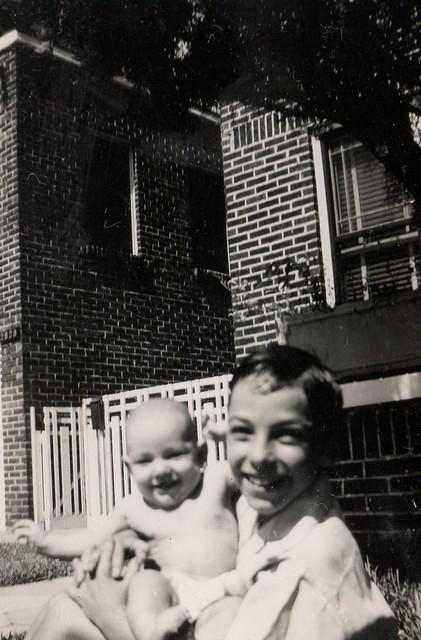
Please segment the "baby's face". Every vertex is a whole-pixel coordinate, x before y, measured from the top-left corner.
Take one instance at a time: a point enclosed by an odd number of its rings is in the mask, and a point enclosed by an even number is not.
[[[273,515],[286,507],[307,488],[312,484],[317,472],[311,453],[310,443],[313,426],[309,415],[307,399],[303,390],[298,387],[288,387],[265,393],[260,391],[258,378],[251,376],[238,382],[233,389],[230,400],[229,415],[228,456],[234,477],[242,493],[252,507],[261,515]]]
[[[147,504],[154,507],[169,510],[176,508],[192,493],[199,482],[201,474],[197,458],[197,449],[196,444],[187,439],[186,430],[175,415],[173,420],[169,415],[160,416],[155,413],[150,416],[144,416],[140,425],[129,425],[127,443],[128,457],[126,462],[133,479]]]

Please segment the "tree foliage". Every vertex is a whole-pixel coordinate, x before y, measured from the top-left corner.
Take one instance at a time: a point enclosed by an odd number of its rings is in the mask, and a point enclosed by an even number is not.
[[[421,200],[421,149],[415,141],[409,115],[420,118],[420,54],[418,37],[420,23],[416,1],[410,0],[324,0],[320,3],[309,0],[266,0],[261,3],[244,1],[244,12],[232,12],[228,23],[233,24],[236,18],[241,51],[238,57],[242,64],[232,94],[269,107],[279,108],[285,113],[337,122],[345,126],[381,159],[392,172]]]
[[[76,51],[89,67],[110,74],[122,74],[134,83],[131,105],[138,112],[171,124],[182,122],[182,115],[194,104],[208,109],[220,100],[238,100],[258,106],[275,109],[284,114],[341,123],[374,152],[421,202],[421,150],[414,138],[413,124],[420,121],[421,109],[419,78],[420,49],[418,37],[420,23],[417,0],[197,0],[4,0],[0,6],[0,29],[15,28]]]

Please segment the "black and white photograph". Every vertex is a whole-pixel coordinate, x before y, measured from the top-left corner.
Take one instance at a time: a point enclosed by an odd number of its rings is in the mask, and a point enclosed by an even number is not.
[[[421,640],[421,16],[419,2],[409,0],[0,0],[0,640]]]

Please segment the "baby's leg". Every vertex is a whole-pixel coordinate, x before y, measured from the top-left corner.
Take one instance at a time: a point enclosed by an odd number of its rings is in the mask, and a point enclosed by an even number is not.
[[[242,602],[242,598],[228,596],[212,604],[201,613],[196,623],[194,636],[196,640],[223,640],[226,636],[229,629],[237,614]]]
[[[42,609],[32,624],[26,636],[26,640],[104,640],[104,637],[98,629],[85,615],[76,603],[64,592],[50,599]]]
[[[183,625],[188,621],[188,613],[182,605],[176,604],[163,611],[159,616],[156,629],[156,640],[163,640],[172,636],[175,636],[178,632],[182,630]]]
[[[127,618],[137,640],[161,640],[177,632],[186,618],[185,610],[177,604],[177,599],[171,584],[160,572],[151,570],[143,570],[134,576],[130,583],[127,608]]]

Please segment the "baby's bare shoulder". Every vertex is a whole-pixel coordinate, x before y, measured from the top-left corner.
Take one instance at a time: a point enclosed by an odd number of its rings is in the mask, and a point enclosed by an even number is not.
[[[130,527],[139,533],[146,533],[146,530],[150,528],[150,524],[153,517],[153,511],[144,501],[140,493],[134,493],[125,497],[122,501],[116,508],[116,512],[120,514],[127,522]]]
[[[128,516],[134,508],[134,510],[142,509],[146,506],[142,496],[139,492],[135,492],[130,494],[126,496],[116,505],[115,510],[120,512]]]

